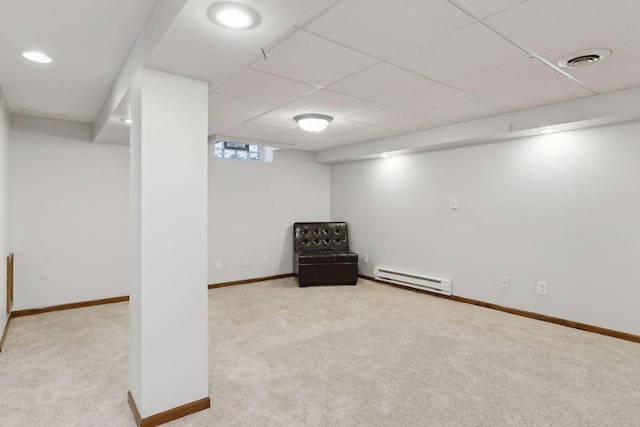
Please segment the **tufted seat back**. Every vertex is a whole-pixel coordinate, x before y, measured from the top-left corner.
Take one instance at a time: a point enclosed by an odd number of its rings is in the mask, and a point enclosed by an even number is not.
[[[311,252],[331,250],[348,251],[349,249],[347,225],[345,222],[316,222],[312,223],[294,223],[294,244],[295,252]]]

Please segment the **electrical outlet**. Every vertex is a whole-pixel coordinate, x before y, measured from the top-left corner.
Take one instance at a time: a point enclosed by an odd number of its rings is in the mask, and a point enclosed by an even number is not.
[[[265,255],[263,257],[263,264],[266,264],[264,265],[268,264],[268,257],[269,256]]]
[[[216,260],[215,263],[215,268],[216,270],[220,270],[222,268],[221,265],[221,260]]]
[[[244,257],[243,260],[243,266],[251,266],[251,257]]]
[[[537,289],[537,293],[541,295],[547,295],[547,282],[539,281],[538,282]]]
[[[506,276],[501,276],[501,287],[504,288],[509,288],[509,278]]]
[[[363,262],[364,264],[368,264],[368,255],[366,254],[364,254],[362,258],[363,260]]]

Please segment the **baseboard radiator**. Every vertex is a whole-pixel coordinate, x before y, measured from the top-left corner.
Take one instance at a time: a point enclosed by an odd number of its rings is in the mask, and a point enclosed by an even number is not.
[[[409,273],[382,267],[374,267],[374,275],[377,280],[384,281],[401,285],[429,291],[436,293],[450,296],[452,292],[451,280],[420,275],[419,274]]]

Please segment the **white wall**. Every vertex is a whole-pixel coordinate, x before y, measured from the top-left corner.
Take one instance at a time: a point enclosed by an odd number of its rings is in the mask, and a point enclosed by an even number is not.
[[[15,310],[120,296],[129,294],[129,189],[129,147],[91,143],[91,126],[87,124],[14,115],[12,119],[12,201],[15,266]],[[297,221],[329,220],[330,210],[330,166],[315,164],[313,153],[277,150],[272,163],[247,163],[240,161],[215,159],[210,152],[208,174],[208,198],[209,284],[293,273],[292,224]],[[246,256],[252,257],[252,266],[244,267],[241,260]],[[216,260],[220,260],[222,269],[215,270]],[[261,263],[266,254],[269,263]]]
[[[9,109],[2,90],[0,87],[0,338],[4,331],[8,318],[6,311],[7,295],[5,287],[7,275],[6,264],[5,259],[12,250],[11,241],[11,232],[10,228],[11,224],[10,180],[10,118]]]
[[[337,165],[331,168],[331,218],[349,222],[352,248],[359,253],[369,255],[369,263],[360,265],[363,274],[372,276],[376,265],[450,278],[456,295],[634,334],[640,334],[640,287],[637,282],[640,275],[640,167],[639,122],[511,140],[503,142]],[[536,293],[537,281],[548,281],[548,296],[541,296]],[[510,288],[501,289],[499,277],[509,276]],[[457,197],[459,209],[449,209],[449,197]]]
[[[209,158],[208,283],[215,283],[292,273],[292,225],[295,221],[344,220],[349,222],[352,246],[359,254],[369,254],[369,265],[360,264],[362,274],[373,275],[373,266],[380,265],[453,278],[453,294],[640,335],[640,312],[635,309],[640,297],[640,265],[635,261],[640,248],[640,171],[638,167],[640,123],[636,122],[468,147],[331,166],[315,164],[312,153],[276,150],[274,163],[249,163]],[[7,189],[6,164],[2,163],[0,194],[12,193],[10,203],[3,203],[5,236],[9,235],[8,217],[13,217],[11,250],[3,237],[2,251],[15,251],[15,310],[129,294],[128,235],[128,147],[90,143],[91,125],[13,115],[9,136],[7,110],[4,106],[0,134],[4,154],[11,137],[11,190]],[[549,282],[549,296],[536,295],[537,280]],[[510,289],[500,289],[499,276],[510,276]],[[459,210],[449,210],[449,197],[458,197]],[[244,256],[252,256],[252,267],[241,266]],[[0,292],[0,308],[4,307],[4,292]],[[215,270],[216,259],[222,262],[222,269]]]
[[[293,245],[292,224],[297,221],[325,221],[329,219],[330,209],[330,166],[315,164],[313,153],[292,150],[288,151],[276,150],[273,162],[248,162],[226,159],[215,159],[211,150],[209,157],[209,283],[218,283],[283,274],[293,273]],[[252,266],[243,266],[243,257],[252,257]],[[221,270],[215,270],[216,260],[221,260]],[[265,254],[268,259],[268,264],[262,264]]]
[[[120,296],[129,294],[129,252],[128,147],[113,145],[91,143],[91,124],[13,115],[11,134],[12,233],[15,258],[14,272],[15,310]]]

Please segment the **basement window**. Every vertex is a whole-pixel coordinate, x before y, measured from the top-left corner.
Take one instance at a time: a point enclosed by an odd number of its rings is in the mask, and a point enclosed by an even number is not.
[[[223,141],[216,141],[214,144],[214,157],[225,159],[233,159],[253,161],[261,161],[261,157],[262,151],[259,145],[243,143]]]

